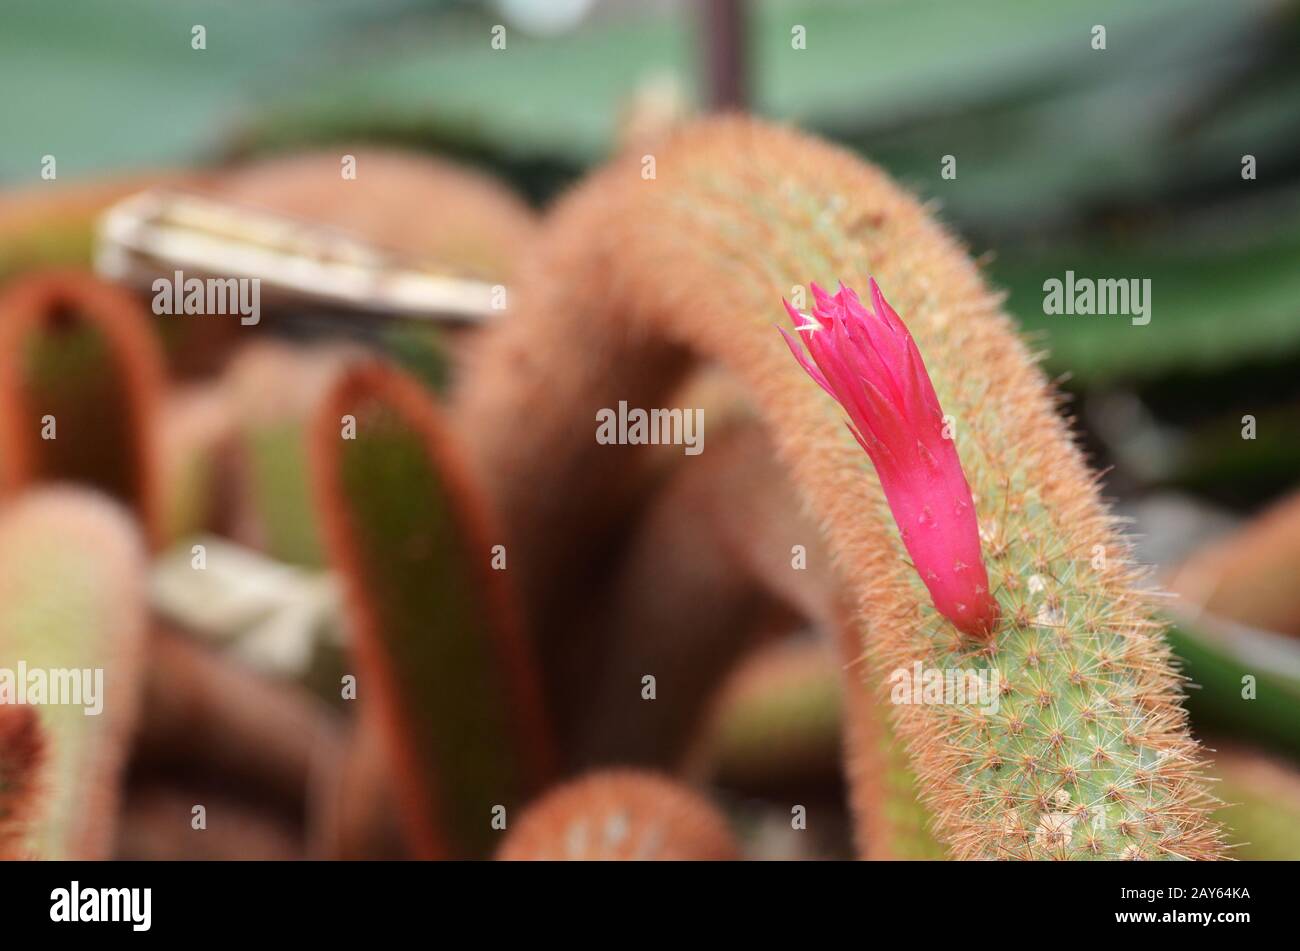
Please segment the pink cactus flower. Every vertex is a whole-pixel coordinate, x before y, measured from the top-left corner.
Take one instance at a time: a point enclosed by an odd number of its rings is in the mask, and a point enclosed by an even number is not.
[[[834,297],[812,283],[815,307],[809,316],[784,303],[809,354],[784,329],[780,330],[800,366],[849,414],[848,428],[871,459],[907,551],[937,610],[967,636],[990,637],[999,617],[999,605],[990,593],[987,571],[983,561],[973,501],[953,440],[945,437],[943,415],[935,391],[913,339],[895,311],[888,305],[874,279],[870,283],[873,310],[865,308],[854,291],[842,285]]]

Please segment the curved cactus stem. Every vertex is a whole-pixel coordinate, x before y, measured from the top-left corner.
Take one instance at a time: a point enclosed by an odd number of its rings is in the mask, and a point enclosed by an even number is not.
[[[137,512],[152,546],[161,543],[163,533],[156,420],[164,380],[161,354],[142,307],[126,292],[79,271],[40,273],[17,281],[0,299],[0,492],[10,496],[35,481],[74,481],[98,488]]]
[[[516,539],[553,539],[565,526],[578,540],[550,572],[544,556],[524,563],[531,596],[562,572],[578,577],[603,555],[577,527],[626,506],[616,490],[635,453],[612,453],[593,438],[595,411],[618,405],[661,408],[692,355],[726,366],[752,398],[784,467],[839,569],[876,688],[897,669],[952,670],[999,682],[997,704],[964,701],[890,705],[890,720],[934,820],[935,835],[953,857],[1208,858],[1222,855],[1221,835],[1182,704],[1182,691],[1146,581],[1057,409],[1055,397],[977,269],[954,240],[879,170],[812,138],[744,119],[718,119],[689,126],[657,150],[657,178],[644,179],[635,156],[622,157],[572,194],[555,211],[530,280],[520,287],[521,313],[493,328],[477,355],[480,371],[466,380],[457,402],[483,472]],[[934,380],[939,403],[954,419],[953,435],[972,493],[1004,624],[991,644],[970,645],[934,609],[906,556],[874,472],[834,402],[803,376],[776,330],[781,306],[809,284],[865,286],[874,276],[904,319]]]
[[[375,706],[394,773],[397,799],[421,857],[486,856],[494,844],[493,810],[518,808],[552,776],[554,756],[529,648],[511,592],[509,572],[491,568],[497,538],[480,492],[463,471],[459,454],[437,409],[417,381],[389,367],[377,364],[353,368],[338,381],[321,408],[312,435],[313,475],[329,558],[344,578],[359,672],[358,700]]]
[[[523,814],[502,844],[496,858],[503,860],[730,860],[740,856],[725,819],[711,804],[689,789],[654,773],[617,770],[590,774],[554,789]]]
[[[29,703],[38,680],[46,681],[45,693],[36,708],[48,743],[48,763],[44,771],[41,812],[28,837],[29,850],[39,858],[100,859],[110,857],[125,750],[134,730],[139,704],[139,674],[145,625],[146,561],[139,535],[120,508],[79,489],[53,488],[31,491],[0,514],[0,668],[27,672]]]

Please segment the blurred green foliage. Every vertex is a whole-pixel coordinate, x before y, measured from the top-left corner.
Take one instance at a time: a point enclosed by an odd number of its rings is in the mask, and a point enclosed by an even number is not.
[[[1227,634],[1179,622],[1166,636],[1193,688],[1187,692],[1186,706],[1198,730],[1214,730],[1244,738],[1300,759],[1300,734],[1295,727],[1300,720],[1300,662],[1290,644],[1283,648],[1280,636],[1240,630]]]
[[[1277,360],[1300,353],[1300,142],[1300,3],[1196,0],[1059,0],[1055,2],[928,0],[755,0],[749,25],[753,108],[833,136],[874,159],[938,206],[978,252],[995,251],[989,277],[1010,292],[1009,306],[1029,330],[1042,332],[1051,370],[1069,373],[1080,385]],[[535,37],[511,26],[506,50],[492,50],[489,30],[502,17],[491,4],[402,0],[265,0],[253,7],[158,0],[121,4],[9,0],[0,37],[1,124],[0,182],[36,182],[41,154],[57,155],[60,176],[84,176],[116,168],[187,163],[342,139],[377,139],[455,152],[497,168],[538,199],[547,197],[614,149],[620,115],[641,84],[666,74],[676,78],[687,100],[700,101],[698,21],[689,8],[623,7],[561,36]],[[1153,323],[1138,329],[1117,318],[1044,316],[1042,282],[1071,268],[1080,276],[1151,278]],[[1255,155],[1259,180],[1241,180],[1242,154]],[[207,28],[207,49],[191,50],[191,26]],[[944,155],[956,158],[957,178],[939,176]],[[1106,27],[1106,50],[1092,48],[1095,25]],[[795,27],[805,30],[806,49],[792,48]]]

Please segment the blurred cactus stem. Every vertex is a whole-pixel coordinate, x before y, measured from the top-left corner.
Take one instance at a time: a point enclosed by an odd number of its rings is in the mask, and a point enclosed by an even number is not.
[[[57,271],[22,278],[0,298],[0,491],[10,497],[33,482],[72,481],[97,488],[137,513],[151,545],[159,544],[163,535],[157,419],[164,382],[162,358],[145,311],[128,293],[79,271]]]
[[[28,827],[39,809],[41,768],[45,753],[45,744],[35,707],[6,702],[0,704],[0,861],[27,858]]]
[[[139,705],[141,652],[146,621],[145,598],[146,558],[138,532],[120,508],[92,494],[66,487],[31,491],[0,514],[0,669],[13,671],[18,700],[33,704],[48,742],[48,761],[41,778],[40,811],[28,830],[24,849],[37,858],[102,860],[111,857],[123,761],[134,730]]]
[[[1180,595],[1187,610],[1208,612],[1252,627],[1300,637],[1300,593],[1293,581],[1300,576],[1300,491],[1291,494],[1248,523],[1240,530],[1196,552],[1170,575],[1168,586]]]
[[[496,857],[502,860],[588,860],[729,860],[739,858],[739,852],[725,818],[710,803],[688,788],[654,773],[616,770],[591,774],[556,788],[525,813],[509,834]]]
[[[488,507],[463,469],[460,452],[426,390],[412,378],[388,366],[373,364],[350,369],[334,386],[317,415],[312,436],[314,496],[320,510],[329,560],[343,577],[357,669],[357,699],[374,707],[406,828],[420,857],[486,857],[495,847],[502,822],[545,785],[553,773],[554,755],[534,662],[511,587],[507,552],[496,545]]]

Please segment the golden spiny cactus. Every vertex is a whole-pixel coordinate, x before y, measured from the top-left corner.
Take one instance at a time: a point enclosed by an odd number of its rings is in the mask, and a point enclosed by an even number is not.
[[[26,700],[37,709],[47,751],[38,813],[28,825],[25,849],[39,859],[109,859],[118,815],[121,776],[140,705],[140,676],[145,628],[146,553],[135,528],[120,508],[90,493],[64,488],[34,490],[6,508],[0,518],[0,667],[13,672],[15,681],[26,671]]]
[[[962,670],[994,683],[992,702],[888,703],[889,719],[947,854],[959,858],[1206,858],[1221,855],[1221,840],[1180,703],[1181,686],[1144,581],[1035,361],[960,244],[882,173],[851,155],[802,135],[750,121],[724,118],[690,126],[651,156],[626,155],[564,200],[549,222],[543,249],[516,294],[520,310],[483,343],[480,367],[459,396],[462,418],[471,420],[480,469],[504,509],[513,559],[530,599],[552,626],[565,598],[576,597],[554,565],[572,579],[599,556],[600,525],[616,525],[634,504],[626,489],[645,457],[633,447],[599,445],[593,437],[596,411],[626,399],[630,406],[659,407],[693,357],[718,362],[731,371],[753,399],[784,467],[839,569],[853,613],[846,662],[865,650],[872,689],[888,704],[885,680],[894,670]],[[845,427],[840,407],[806,379],[777,333],[782,297],[798,300],[810,282],[866,287],[869,275],[878,281],[916,339],[944,410],[954,417],[954,440],[973,493],[991,583],[1004,619],[990,643],[968,641],[937,611],[908,561],[871,463]],[[855,716],[871,716],[877,705],[849,703]],[[873,755],[851,745],[850,757]]]
[[[711,805],[686,788],[653,773],[624,770],[593,773],[556,788],[527,810],[503,843],[497,857],[502,860],[724,860],[738,858],[738,852],[724,818]]]

